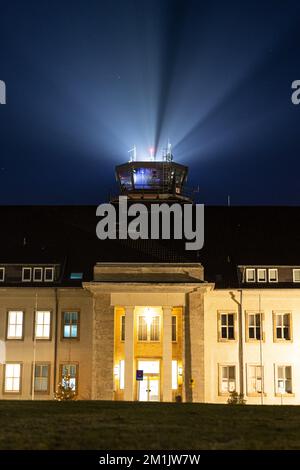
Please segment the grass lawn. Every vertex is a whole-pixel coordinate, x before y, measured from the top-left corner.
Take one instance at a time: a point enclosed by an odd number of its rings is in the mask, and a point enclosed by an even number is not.
[[[173,449],[300,449],[300,406],[233,406],[225,405],[142,403],[80,401],[65,403],[42,401],[38,402],[18,401],[0,401],[0,449],[122,449],[153,449],[162,450]]]

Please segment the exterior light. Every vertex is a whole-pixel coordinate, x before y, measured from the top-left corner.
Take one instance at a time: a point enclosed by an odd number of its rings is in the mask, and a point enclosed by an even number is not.
[[[148,326],[148,327],[152,324],[153,318],[153,313],[151,308],[147,307],[145,310],[145,320]]]
[[[178,369],[178,375],[181,376],[183,375],[183,370],[182,366],[179,366]]]

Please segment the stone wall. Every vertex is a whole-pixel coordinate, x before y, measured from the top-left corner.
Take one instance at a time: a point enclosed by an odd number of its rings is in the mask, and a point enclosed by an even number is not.
[[[94,327],[93,329],[92,382],[92,399],[99,400],[114,400],[114,394],[113,374],[114,366],[114,309],[110,304],[110,294],[100,293],[95,295],[94,301],[93,322]]]

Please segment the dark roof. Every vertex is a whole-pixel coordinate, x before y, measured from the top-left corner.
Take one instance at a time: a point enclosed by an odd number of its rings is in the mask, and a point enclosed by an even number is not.
[[[92,280],[93,266],[98,262],[201,262],[204,266],[205,280],[216,283],[221,287],[235,286],[237,282],[237,265],[300,265],[300,207],[266,207],[262,206],[230,207],[205,206],[205,239],[204,248],[198,252],[185,250],[183,242],[176,240],[110,240],[100,241],[96,236],[96,206],[1,206],[0,211],[1,222],[0,239],[0,263],[59,263],[64,267],[62,283],[73,285],[80,285],[81,281],[69,281],[70,272],[84,272],[83,280]]]

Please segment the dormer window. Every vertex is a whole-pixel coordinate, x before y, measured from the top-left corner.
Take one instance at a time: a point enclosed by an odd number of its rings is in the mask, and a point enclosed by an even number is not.
[[[255,276],[255,269],[253,268],[247,268],[246,271],[246,282],[255,282],[256,277]]]
[[[44,281],[47,282],[53,282],[54,280],[54,268],[52,267],[45,267],[44,272]]]
[[[33,272],[33,281],[38,282],[42,282],[43,278],[43,268],[39,267],[34,267]]]
[[[300,269],[293,269],[293,282],[300,282]]]
[[[278,269],[274,268],[272,268],[268,270],[268,276],[270,284],[272,282],[278,282]]]
[[[0,267],[0,282],[4,282],[5,278],[5,267]]]
[[[257,281],[260,282],[267,282],[267,280],[266,269],[258,269],[257,272]]]
[[[32,276],[32,268],[30,267],[23,267],[22,270],[22,281],[25,282],[31,282]]]

